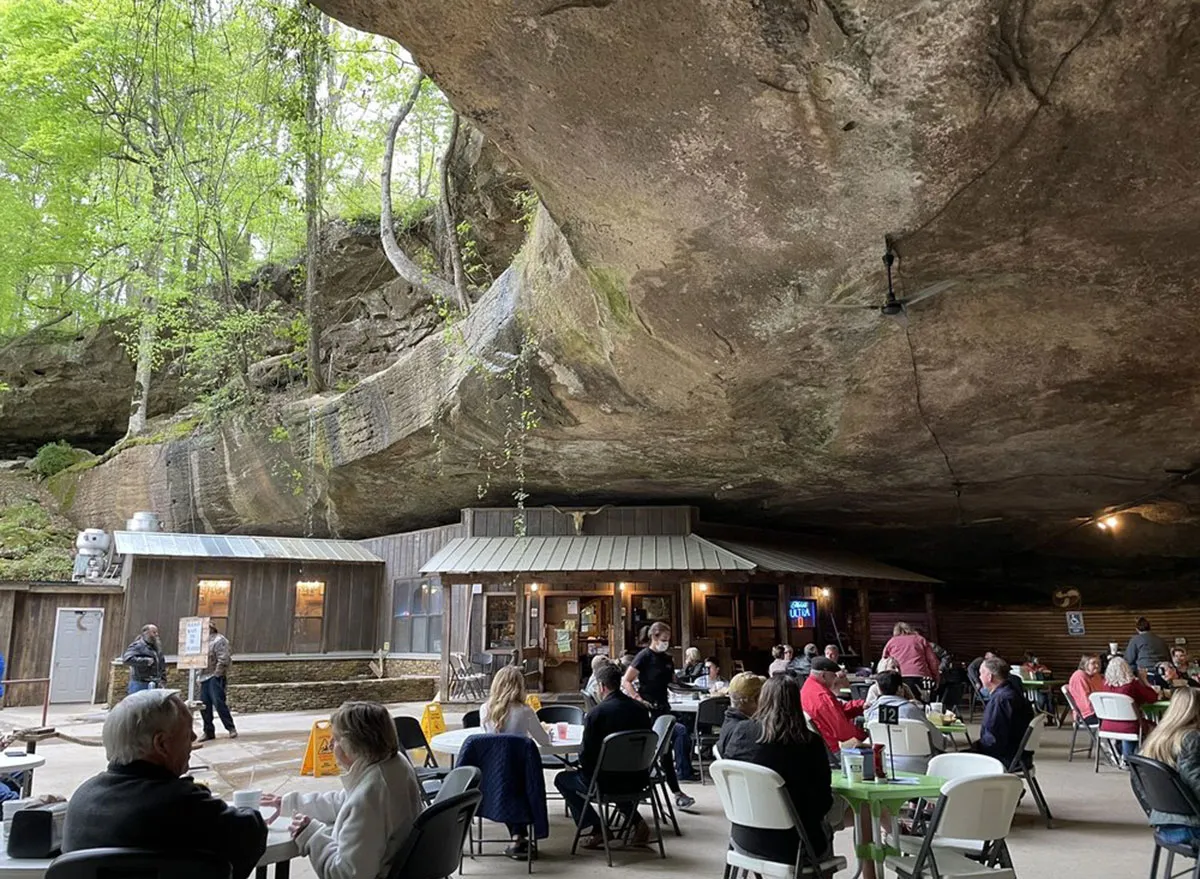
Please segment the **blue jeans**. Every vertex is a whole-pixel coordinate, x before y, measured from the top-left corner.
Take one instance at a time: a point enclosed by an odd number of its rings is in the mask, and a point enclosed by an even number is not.
[[[600,832],[600,819],[590,804],[585,807],[586,795],[590,785],[590,779],[586,778],[582,771],[574,770],[566,770],[557,774],[554,779],[555,786],[562,796],[577,826],[585,829],[590,828],[596,832]]]
[[[1195,846],[1200,845],[1200,827],[1183,825],[1163,825],[1155,828],[1155,835],[1159,842],[1172,845]]]
[[[233,732],[236,728],[226,703],[226,678],[222,676],[215,676],[201,682],[201,694],[202,706],[201,713],[204,733],[205,737],[215,737],[215,729],[213,721],[214,706],[226,731]]]
[[[1121,753],[1123,757],[1127,757],[1135,755],[1137,751],[1138,743],[1137,741],[1127,740],[1123,740],[1120,742],[1121,746]]]
[[[695,779],[691,763],[691,744],[690,735],[687,728],[683,723],[675,722],[672,731],[672,743],[674,755],[676,774],[679,780],[689,781]]]
[[[140,681],[131,678],[127,688],[127,694],[130,694],[153,688],[155,686],[154,682]]]

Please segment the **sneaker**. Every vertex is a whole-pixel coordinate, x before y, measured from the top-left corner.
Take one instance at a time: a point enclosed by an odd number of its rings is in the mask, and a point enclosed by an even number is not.
[[[580,844],[581,848],[592,850],[604,848],[604,839],[601,833],[597,831],[581,839]]]
[[[681,792],[675,795],[675,804],[678,809],[687,809],[691,807],[695,804],[695,799],[687,794]]]
[[[521,840],[515,842],[507,847],[504,852],[505,855],[515,860],[528,860],[529,856],[529,844],[527,840]]]
[[[230,739],[234,739],[238,738],[238,732],[235,728],[228,731]]]
[[[648,844],[650,837],[650,833],[648,823],[643,820],[639,820],[633,831],[630,841],[630,845],[642,846]]]
[[[213,734],[206,733],[196,741],[199,743],[203,743],[215,740],[216,736]]]

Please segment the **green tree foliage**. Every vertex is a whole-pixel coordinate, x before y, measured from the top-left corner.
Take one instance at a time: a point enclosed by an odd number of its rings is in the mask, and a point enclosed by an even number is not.
[[[247,280],[262,263],[294,260],[304,249],[306,152],[317,155],[324,216],[379,216],[378,169],[387,119],[417,73],[395,44],[341,27],[314,13],[302,0],[107,0],[0,0],[0,258],[0,339],[53,322],[67,332],[104,317],[125,315],[131,328],[127,347],[148,384],[150,366],[172,357],[200,387],[213,390],[243,383],[270,339],[285,336],[292,319]],[[404,207],[436,196],[437,149],[447,140],[450,112],[440,94],[428,89],[404,137],[396,197]],[[310,104],[314,72],[320,129],[315,142]]]

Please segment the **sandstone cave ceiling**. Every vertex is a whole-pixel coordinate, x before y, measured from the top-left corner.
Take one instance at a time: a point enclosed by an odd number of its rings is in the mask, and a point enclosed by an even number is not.
[[[1140,522],[1190,526],[1200,501],[1185,476],[1198,464],[1200,216],[1200,4],[1181,0],[939,0],[750,0],[734,3],[705,0],[440,0],[317,0],[335,18],[402,43],[462,113],[532,182],[546,207],[518,263],[476,304],[463,333],[483,351],[509,356],[526,328],[539,340],[530,371],[541,422],[523,448],[529,504],[640,501],[701,503],[709,515],[791,526],[877,526],[942,530],[1025,522],[1036,531],[1030,545],[1102,510],[1136,504]],[[302,432],[306,417],[328,448],[318,519],[349,537],[433,524],[478,501],[479,447],[499,440],[479,403],[496,391],[438,366],[429,338],[371,381],[294,419]],[[74,518],[106,522],[149,503],[179,526],[292,533],[311,515],[271,481],[247,434],[233,432],[186,447],[131,449],[90,472],[77,486]],[[955,286],[910,308],[906,324],[867,311],[825,307],[882,301],[884,236],[895,241],[898,296],[949,279]],[[512,475],[497,475],[486,504],[511,504]],[[1170,554],[1196,542],[1158,534],[1145,544]]]
[[[607,480],[589,495],[643,494],[648,487],[781,515],[945,524],[1008,517],[1069,517],[1128,502],[1197,464],[1199,151],[1195,149],[1200,88],[1200,4],[1175,0],[940,3],[764,0],[738,3],[522,0],[505,3],[319,0],[330,15],[401,42],[450,98],[528,174],[584,270],[622,286],[635,316],[631,330],[607,334],[606,361],[621,392],[644,410],[632,432],[610,437],[631,478]],[[881,251],[885,234],[896,238],[899,292],[954,278],[955,288],[912,307],[907,328],[875,315],[822,308],[825,303],[867,303],[882,297]],[[568,403],[575,423],[561,433],[565,459],[589,456],[583,436],[603,437],[602,415],[586,403]]]

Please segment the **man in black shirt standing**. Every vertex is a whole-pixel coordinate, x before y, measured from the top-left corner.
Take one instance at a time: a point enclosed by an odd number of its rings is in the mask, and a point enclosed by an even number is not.
[[[585,848],[596,848],[603,845],[599,816],[589,804],[585,810],[585,798],[597,765],[605,737],[613,733],[651,729],[650,716],[643,706],[621,692],[621,672],[617,666],[609,664],[598,669],[595,675],[599,696],[598,704],[588,713],[585,719],[578,770],[565,770],[556,776],[554,782],[577,824],[588,834],[582,843]],[[632,840],[635,844],[645,843],[649,836],[649,829],[644,821],[638,820]],[[627,779],[629,787],[635,790],[643,788],[648,780],[645,773],[637,773],[639,777]]]

